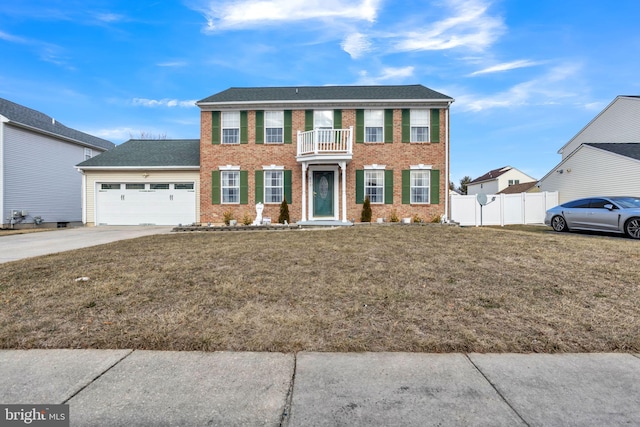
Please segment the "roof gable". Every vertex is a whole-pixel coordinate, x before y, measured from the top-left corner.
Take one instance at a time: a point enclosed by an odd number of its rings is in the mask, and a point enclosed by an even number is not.
[[[393,100],[422,101],[426,100],[435,101],[446,101],[453,102],[452,98],[421,85],[404,85],[402,86],[303,86],[281,87],[265,87],[243,88],[233,87],[198,101],[197,104],[222,103],[264,102],[287,101],[291,102],[328,101],[380,100],[378,101]]]
[[[68,127],[43,113],[15,103],[2,98],[0,98],[0,114],[8,119],[11,123],[51,134],[80,143],[84,145],[100,148],[107,150],[112,148],[116,145],[111,142]]]
[[[166,167],[183,167],[192,168],[200,166],[200,140],[196,139],[186,140],[130,140],[77,165],[81,169],[99,168]]]
[[[477,178],[471,181],[469,184],[479,183],[480,182],[497,179],[500,176],[512,169],[512,167],[508,166],[492,170]]]

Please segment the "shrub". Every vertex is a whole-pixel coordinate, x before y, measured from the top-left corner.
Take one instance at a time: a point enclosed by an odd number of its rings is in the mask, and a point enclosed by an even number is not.
[[[372,212],[368,195],[364,200],[361,216],[361,222],[371,222]]]
[[[396,211],[395,210],[391,213],[390,218],[390,222],[399,222],[400,220],[398,216]]]
[[[278,223],[284,224],[286,220],[286,223],[290,223],[290,218],[288,206],[287,202],[285,197],[280,206],[280,210],[278,219]]]
[[[440,223],[441,221],[441,215],[434,215],[431,220],[431,223]]]
[[[421,217],[416,213],[417,214],[414,214],[412,221],[414,223],[421,223],[423,221]]]
[[[242,222],[244,226],[251,225],[253,222],[252,218],[248,212],[246,212],[243,217],[243,218]]]

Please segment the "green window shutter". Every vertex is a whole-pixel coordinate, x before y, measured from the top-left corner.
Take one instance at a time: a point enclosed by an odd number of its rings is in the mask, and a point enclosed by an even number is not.
[[[255,111],[255,144],[264,144],[264,111]]]
[[[356,170],[356,186],[355,190],[356,198],[356,204],[363,204],[364,202],[364,170]]]
[[[212,111],[212,144],[220,144],[221,136],[221,115],[220,111]]]
[[[258,203],[263,202],[264,196],[264,171],[262,170],[256,170],[255,173],[255,203]]]
[[[430,132],[430,142],[435,143],[440,142],[440,109],[431,109],[430,123],[431,127]]]
[[[384,179],[384,194],[385,204],[393,204],[393,187],[394,189],[393,180],[393,170],[385,170]]]
[[[241,111],[240,114],[240,143],[243,144],[247,144],[248,142],[248,112],[246,111]]]
[[[409,170],[402,170],[402,204],[410,204],[411,200],[411,181],[410,183],[411,171]]]
[[[334,111],[333,128],[336,129],[342,129],[342,110],[340,109],[335,109]]]
[[[363,143],[364,141],[364,110],[360,109],[356,109],[356,143]]]
[[[410,110],[408,109],[403,109],[402,112],[402,142],[405,143],[409,143],[410,141],[411,136],[410,123]]]
[[[248,171],[244,170],[245,171],[241,170],[240,173],[240,204],[248,204]]]
[[[440,176],[440,170],[431,170],[430,179],[430,204],[440,204],[439,198]]]
[[[292,204],[292,171],[290,170],[284,170],[284,195],[286,200],[289,205]]]
[[[384,139],[385,143],[393,143],[393,109],[385,109],[384,114]]]
[[[220,183],[221,176],[220,171],[212,171],[212,187],[211,204],[221,204],[221,181]]]
[[[305,110],[305,131],[313,130],[313,117],[314,113],[313,110]]]
[[[290,110],[284,110],[284,143],[287,144],[291,144],[292,142],[292,111]]]

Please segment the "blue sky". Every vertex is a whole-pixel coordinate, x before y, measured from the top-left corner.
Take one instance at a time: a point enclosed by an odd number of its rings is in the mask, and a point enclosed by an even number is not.
[[[557,151],[618,95],[640,95],[640,32],[637,28],[640,0],[444,0],[440,1],[340,0],[201,0],[167,1],[23,0],[2,3],[0,12],[0,96],[49,115],[68,126],[120,143],[143,134],[171,138],[198,138],[200,114],[194,102],[230,87],[317,85],[422,84],[456,99],[451,109],[451,180],[457,184],[464,175],[476,178],[489,170],[509,165],[539,179],[560,161]]]

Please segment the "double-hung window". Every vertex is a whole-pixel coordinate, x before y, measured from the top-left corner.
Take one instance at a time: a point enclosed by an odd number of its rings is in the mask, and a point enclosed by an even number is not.
[[[364,113],[365,138],[365,142],[376,143],[383,142],[384,114],[384,110],[365,110]]]
[[[380,204],[384,203],[384,170],[364,170],[364,183],[365,187],[364,195],[369,198],[370,203],[375,204]]]
[[[240,171],[234,171],[221,171],[221,186],[222,204],[236,204],[240,203]]]
[[[235,112],[222,112],[222,144],[240,144],[240,111]]]
[[[284,170],[265,170],[264,173],[264,203],[280,203],[283,201],[284,187]]]
[[[265,143],[283,143],[284,125],[284,111],[265,111]]]
[[[426,109],[420,110],[416,110],[412,109],[410,112],[411,142],[429,142],[430,113],[430,110]]]
[[[411,198],[410,203],[415,204],[429,204],[430,186],[430,170],[411,170],[410,175],[410,186]]]

